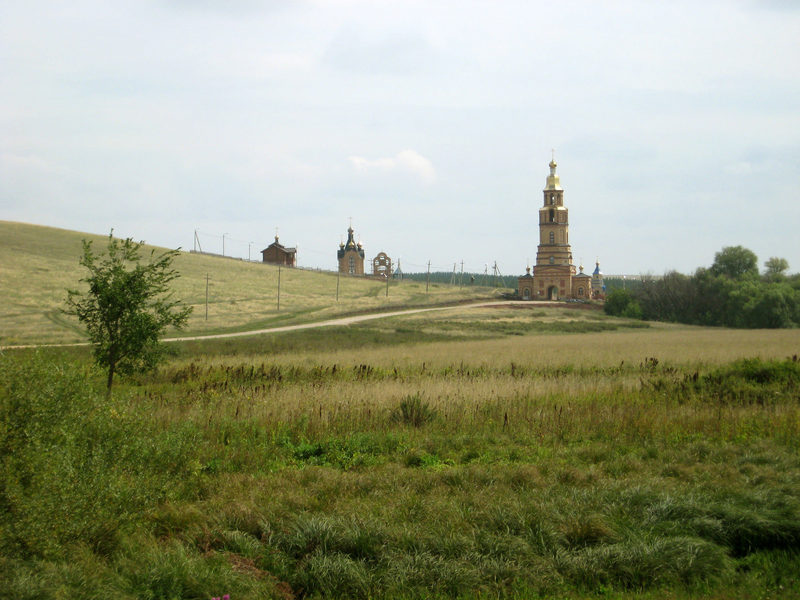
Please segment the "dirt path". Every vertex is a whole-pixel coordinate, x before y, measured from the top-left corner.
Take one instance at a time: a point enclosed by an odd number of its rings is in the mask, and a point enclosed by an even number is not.
[[[530,302],[514,301],[493,301],[471,304],[465,304],[394,311],[344,317],[315,322],[230,333],[164,339],[165,342],[188,341],[229,338],[307,329],[334,326],[345,326],[366,321],[395,316],[407,315],[428,312],[450,310],[458,308],[475,308],[516,304],[531,304]],[[540,306],[553,303],[536,303]]]
[[[472,304],[464,304],[393,311],[344,317],[315,322],[230,333],[166,338],[161,341],[168,342],[193,341],[241,337],[306,329],[336,326],[345,326],[365,321],[389,317],[414,314],[426,312],[450,310],[460,308],[474,308],[520,304],[531,306],[557,306],[561,304],[552,302],[538,302],[534,303],[527,301],[492,301]],[[11,349],[27,349],[31,348],[88,346],[90,342],[81,342],[77,343],[0,346],[0,350]]]

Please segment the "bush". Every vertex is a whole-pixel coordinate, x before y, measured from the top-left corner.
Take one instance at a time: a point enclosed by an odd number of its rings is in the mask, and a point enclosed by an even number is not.
[[[614,316],[621,316],[629,318],[641,319],[643,314],[640,306],[631,293],[624,289],[618,289],[611,292],[607,298],[604,305],[604,310],[606,314]]]
[[[95,389],[82,368],[37,354],[29,358],[0,357],[0,542],[5,556],[29,559],[62,557],[70,544],[83,544],[105,557],[112,555],[125,533],[143,520],[144,513],[169,495],[193,489],[190,457],[196,444],[191,427],[181,426],[168,432],[159,431]]]

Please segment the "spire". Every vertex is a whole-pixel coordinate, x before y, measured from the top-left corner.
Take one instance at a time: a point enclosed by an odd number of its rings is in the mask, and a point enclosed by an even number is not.
[[[551,162],[549,163],[550,173],[547,179],[546,190],[561,190],[560,180],[559,176],[556,172],[557,163],[554,158],[554,151],[553,149]]]
[[[354,235],[354,230],[352,227],[352,216],[350,219],[350,225],[347,230],[348,233],[348,237],[346,245],[347,248],[355,248],[356,246]]]

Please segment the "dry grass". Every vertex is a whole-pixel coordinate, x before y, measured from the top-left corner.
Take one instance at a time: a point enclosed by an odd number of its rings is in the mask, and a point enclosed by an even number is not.
[[[796,330],[735,330],[652,323],[648,329],[625,329],[595,333],[513,335],[490,339],[459,340],[369,348],[368,354],[346,350],[301,351],[262,357],[279,364],[312,364],[352,366],[366,362],[381,368],[404,368],[425,365],[430,368],[441,368],[451,365],[506,367],[512,362],[524,367],[592,366],[603,368],[625,365],[637,365],[648,357],[654,357],[665,364],[694,367],[724,363],[746,357],[783,358],[800,353],[800,338]],[[412,317],[391,317],[372,326],[383,329],[401,329]],[[248,350],[239,350],[236,357],[228,358],[222,353],[213,359],[215,364],[241,362],[241,354],[248,355]],[[424,330],[435,331],[435,321],[426,321],[424,316],[414,316],[413,321]],[[475,309],[475,315],[480,316],[480,309]]]

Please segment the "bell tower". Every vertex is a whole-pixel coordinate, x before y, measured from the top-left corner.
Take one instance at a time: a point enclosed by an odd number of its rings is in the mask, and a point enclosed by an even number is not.
[[[553,158],[549,164],[550,171],[543,194],[544,202],[539,211],[539,241],[536,262],[533,270],[535,299],[552,300],[572,297],[572,277],[576,274],[568,234],[568,210],[564,205],[564,191],[560,183],[560,177],[556,172],[557,164]]]

